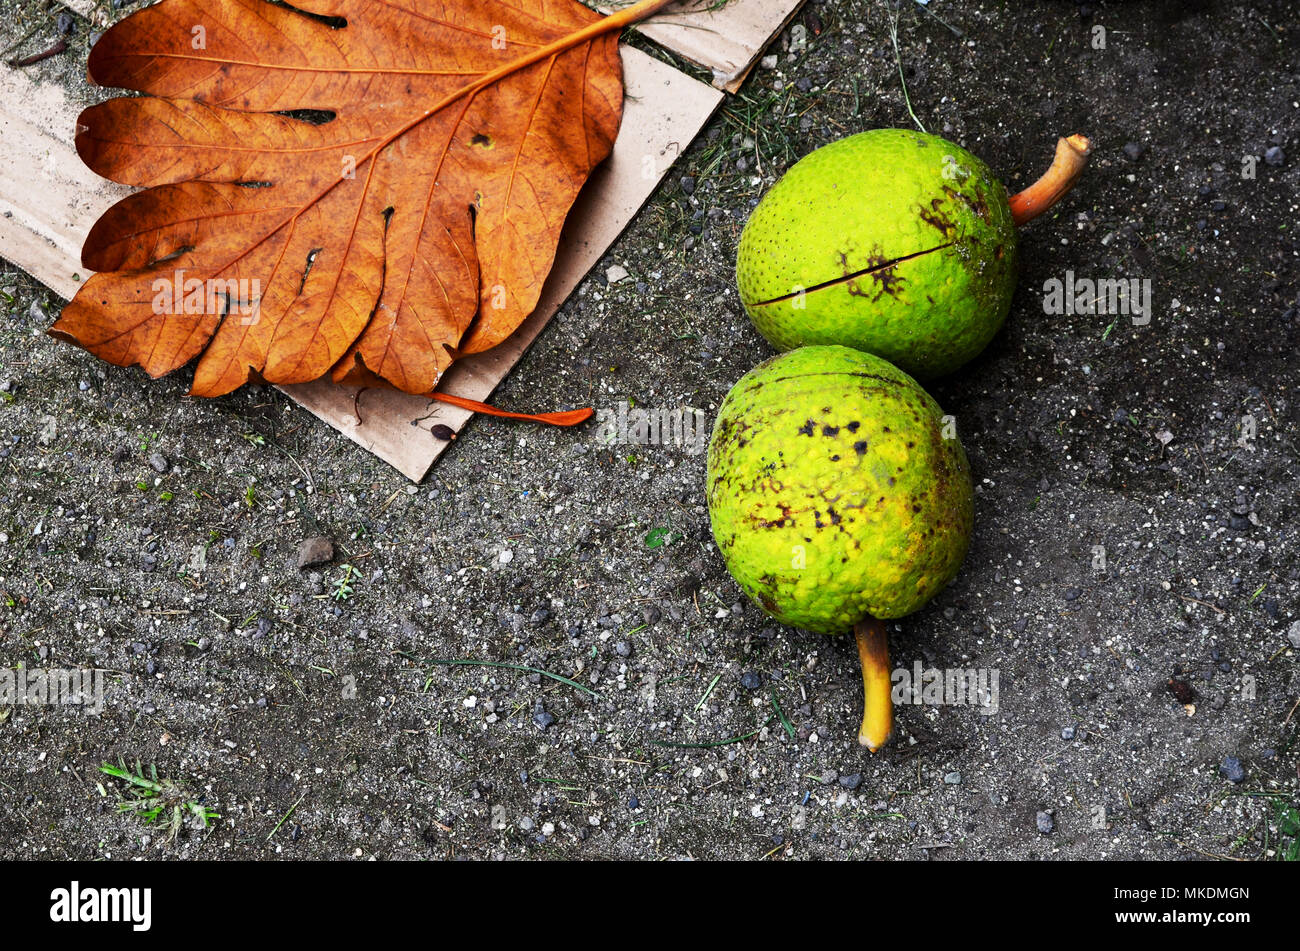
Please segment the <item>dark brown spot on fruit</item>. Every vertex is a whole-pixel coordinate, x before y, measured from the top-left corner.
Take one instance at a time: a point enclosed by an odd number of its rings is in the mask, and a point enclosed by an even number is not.
[[[976,215],[987,224],[990,220],[989,208],[982,195],[976,198],[972,198],[964,193],[946,186],[942,189],[950,197],[961,201]]]

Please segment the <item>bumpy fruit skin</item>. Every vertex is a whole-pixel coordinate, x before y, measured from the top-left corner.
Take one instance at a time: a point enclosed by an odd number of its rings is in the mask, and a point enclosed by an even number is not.
[[[708,502],[714,537],[732,576],[769,615],[792,626],[828,633],[844,632],[868,615],[890,620],[916,611],[951,580],[964,560],[973,526],[973,491],[968,460],[954,432],[945,438],[940,406],[910,377],[878,357],[837,345],[800,348],[767,360],[741,378],[723,401],[708,451]]]
[[[969,152],[938,137],[908,130],[884,129],[855,134],[814,151],[794,165],[762,199],[741,233],[736,275],[742,302],[758,330],[779,350],[814,344],[842,344],[882,356],[914,376],[925,379],[952,371],[978,354],[998,331],[1008,313],[1016,279],[1016,233],[1005,190],[986,165]]]

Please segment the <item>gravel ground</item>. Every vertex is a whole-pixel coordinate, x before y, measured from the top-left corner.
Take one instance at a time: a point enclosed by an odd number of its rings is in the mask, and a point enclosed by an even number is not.
[[[12,267],[0,272],[0,667],[109,669],[103,709],[0,707],[0,856],[79,858],[1046,858],[1276,858],[1291,844],[1277,811],[1297,797],[1300,598],[1297,196],[1300,192],[1300,30],[1293,3],[1006,4],[940,0],[904,10],[898,38],[911,104],[924,125],[981,155],[1013,190],[1044,169],[1057,135],[1081,130],[1095,139],[1095,161],[1071,197],[1023,233],[1021,285],[1007,326],[982,357],[930,389],[957,421],[977,478],[977,536],[961,576],[925,609],[890,630],[898,665],[998,671],[998,713],[957,705],[900,707],[896,740],[874,757],[855,744],[861,689],[851,643],[780,628],[744,599],[710,542],[701,454],[673,445],[602,445],[594,423],[570,432],[478,418],[417,487],[266,387],[207,402],[185,398],[186,382],[112,368],[43,335],[61,301]],[[881,3],[814,0],[796,20],[807,46],[784,34],[496,395],[503,407],[699,408],[707,428],[730,384],[770,352],[740,309],[731,274],[739,230],[756,200],[797,157],[852,130],[911,124]],[[96,768],[118,758],[150,764],[221,818],[171,837],[114,808],[125,787]],[[1152,317],[1044,314],[1044,282],[1068,277],[1150,279]],[[40,27],[20,52],[40,51],[56,39],[58,7],[2,0],[9,37]],[[31,71],[81,90],[88,25],[76,19],[71,52]],[[333,540],[333,560],[299,570],[300,545],[316,535]],[[510,667],[426,665],[432,657],[519,665],[571,678],[571,683]]]

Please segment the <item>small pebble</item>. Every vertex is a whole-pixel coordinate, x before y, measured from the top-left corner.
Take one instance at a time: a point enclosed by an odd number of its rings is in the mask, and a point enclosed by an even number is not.
[[[316,536],[304,540],[300,545],[297,557],[297,568],[302,569],[329,562],[334,558],[334,547],[331,539],[323,536]]]
[[[1063,728],[1060,735],[1062,739],[1067,741],[1075,739],[1075,728],[1071,726],[1069,727]]]
[[[745,689],[752,690],[758,689],[761,685],[761,678],[759,674],[753,671],[748,671],[743,674],[741,678],[741,684]]]
[[[840,776],[838,781],[841,786],[849,790],[856,790],[862,783],[862,773],[854,773]]]
[[[960,771],[953,771],[946,774],[943,778],[944,784],[959,785],[962,781],[962,777]]]
[[[1036,815],[1036,826],[1038,831],[1043,834],[1049,834],[1053,832],[1055,827],[1055,823],[1053,815],[1047,811],[1039,810]]]
[[[1285,153],[1279,146],[1272,146],[1264,152],[1264,160],[1268,165],[1275,166],[1281,166],[1285,160]]]
[[[1233,756],[1226,756],[1223,761],[1220,767],[1220,773],[1232,783],[1238,784],[1244,781],[1246,774],[1245,770],[1238,758]]]

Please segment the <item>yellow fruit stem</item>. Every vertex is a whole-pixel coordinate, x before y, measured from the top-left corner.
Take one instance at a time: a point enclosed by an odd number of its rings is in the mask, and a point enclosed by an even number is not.
[[[1058,140],[1054,160],[1047,172],[1029,187],[1010,197],[1009,202],[1015,224],[1021,227],[1045,212],[1058,202],[1073,186],[1087,164],[1091,149],[1091,141],[1085,136],[1076,134]]]
[[[854,626],[854,631],[861,668],[864,692],[864,712],[858,740],[874,754],[888,740],[892,729],[891,676],[885,621],[870,616]]]

